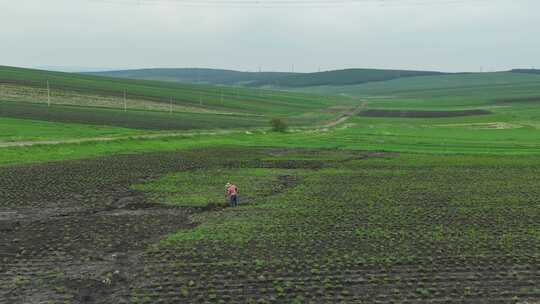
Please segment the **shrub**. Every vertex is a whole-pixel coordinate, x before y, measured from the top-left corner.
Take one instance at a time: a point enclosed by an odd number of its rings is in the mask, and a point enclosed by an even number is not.
[[[276,132],[286,132],[286,131],[288,127],[286,123],[283,119],[277,118],[273,118],[271,121],[272,130]]]

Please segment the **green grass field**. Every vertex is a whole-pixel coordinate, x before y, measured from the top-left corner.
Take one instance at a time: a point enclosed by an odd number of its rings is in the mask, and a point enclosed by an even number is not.
[[[524,155],[539,153],[540,109],[535,101],[524,101],[506,102],[510,99],[540,96],[540,75],[512,73],[468,74],[446,76],[415,77],[363,85],[363,92],[371,92],[365,96],[358,93],[356,102],[367,101],[367,109],[390,109],[444,111],[475,110],[481,109],[492,113],[487,115],[446,118],[407,118],[353,117],[337,127],[326,130],[299,130],[284,134],[257,132],[246,134],[240,131],[226,135],[186,137],[174,137],[166,139],[124,140],[115,142],[49,147],[31,147],[2,149],[2,163],[33,162],[51,159],[95,157],[107,154],[183,149],[198,146],[227,145],[326,148],[445,154],[467,153]],[[123,117],[116,126],[141,128],[155,124],[157,129],[222,128],[226,127],[237,128],[267,126],[266,118],[260,117],[182,113],[174,114],[178,118],[171,123],[169,113],[128,111],[128,115],[116,110],[101,110],[92,108],[87,114],[103,120],[107,117]],[[20,103],[4,103],[0,106],[25,118],[32,118],[25,104]],[[71,108],[56,107],[50,112],[38,110],[39,115],[56,115],[56,120],[69,121]],[[305,123],[315,124],[324,120],[329,120],[335,113],[317,112],[301,116]],[[75,122],[84,123],[86,118],[80,116],[84,111],[77,111]],[[344,110],[347,105],[336,105],[337,113]],[[360,86],[351,86],[349,90],[359,90]]]
[[[106,303],[450,303],[533,304],[539,300],[540,255],[539,213],[540,152],[540,89],[537,75],[500,73],[487,75],[471,74],[408,78],[349,87],[308,89],[321,93],[311,105],[307,99],[281,103],[275,110],[261,99],[256,107],[241,99],[236,106],[225,109],[230,114],[131,110],[75,105],[47,105],[17,101],[0,102],[0,141],[47,140],[120,136],[116,140],[0,148],[0,201],[1,215],[0,238],[6,245],[1,256],[0,295],[10,302],[21,303],[30,298],[46,303],[78,303],[83,299]],[[267,118],[286,111],[291,127],[287,133],[269,132]],[[240,206],[225,208],[224,183],[233,182],[239,186]],[[130,135],[185,129],[183,133],[156,138],[134,138]],[[396,117],[375,117],[389,112]],[[341,116],[340,124],[327,125]],[[343,99],[331,94],[350,94]],[[353,106],[364,105],[352,114]]]
[[[159,131],[237,129],[268,128],[270,119],[277,117],[284,119],[292,126],[302,126],[315,125],[334,120],[343,112],[357,106],[358,102],[351,98],[331,97],[317,95],[235,87],[200,85],[186,85],[155,81],[119,79],[76,74],[43,71],[0,66],[0,117],[31,120],[25,128],[27,136],[22,132],[1,140],[11,140],[30,141],[40,139],[32,130],[36,120],[57,123],[85,124],[93,126],[127,128]],[[49,134],[49,138],[54,140],[75,139],[86,136],[76,136],[76,132],[67,132],[63,134]],[[46,87],[47,81],[51,89],[50,98]],[[49,98],[52,105],[47,106]],[[35,132],[42,132],[38,127]]]
[[[0,116],[0,143],[4,142],[36,141],[59,140],[107,137],[123,136],[140,135],[138,134],[149,133],[141,130],[137,130],[124,128],[89,125],[85,124],[65,123],[49,122],[33,120],[6,118]]]
[[[125,70],[84,73],[90,75],[122,78],[135,79],[152,80],[194,84],[196,83],[224,85],[236,85],[253,86],[269,84],[275,84],[278,80],[295,74],[296,73],[278,72],[244,72],[228,70],[191,68],[156,68],[152,69],[145,69]]]

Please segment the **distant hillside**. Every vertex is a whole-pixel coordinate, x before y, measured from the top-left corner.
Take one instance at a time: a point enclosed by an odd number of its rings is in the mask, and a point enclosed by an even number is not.
[[[534,74],[540,74],[540,69],[514,69],[510,72],[517,73]]]
[[[279,81],[279,86],[290,87],[299,87],[322,86],[328,85],[330,86],[349,85],[391,80],[400,78],[420,76],[444,75],[444,73],[427,71],[386,70],[374,69],[347,69],[343,70],[340,70],[292,75],[284,78]]]
[[[295,75],[294,73],[274,72],[244,72],[228,70],[192,68],[157,68],[155,69],[145,69],[127,70],[84,73],[90,75],[146,80],[153,80],[174,82],[192,84],[205,84],[228,85],[244,85],[248,86],[252,85],[256,86],[260,85],[273,84],[278,80],[286,77]]]
[[[193,84],[197,83],[227,85],[239,85],[259,87],[267,86],[288,88],[330,85],[334,86],[358,84],[390,80],[407,77],[441,75],[445,73],[426,71],[388,70],[372,69],[350,69],[311,73],[260,72],[243,72],[227,70],[207,69],[196,69],[198,68],[184,69],[179,69],[147,69],[116,71],[85,73],[85,74],[122,78],[148,80],[155,80]]]
[[[319,86],[295,88],[292,90],[319,94],[348,96],[366,99],[372,99],[371,106],[375,105],[379,108],[383,108],[385,104],[391,104],[394,109],[397,101],[403,101],[406,110],[410,110],[413,103],[418,105],[418,108],[425,110],[434,107],[438,109],[445,104],[469,106],[473,103],[482,104],[493,104],[493,101],[536,101],[540,95],[540,74],[505,72],[487,72],[485,73],[463,73],[433,76],[410,77],[384,81],[352,85],[334,86]],[[428,108],[425,103],[431,103]],[[450,101],[455,99],[455,103]]]
[[[124,95],[128,98],[154,102],[168,105],[172,103],[177,106],[189,107],[204,110],[274,116],[285,116],[300,115],[345,103],[353,103],[350,99],[337,97],[330,99],[322,96],[293,92],[282,92],[252,88],[221,87],[209,85],[184,84],[151,80],[127,79],[80,74],[47,71],[0,66],[0,85],[8,85],[15,86],[23,92],[25,87],[46,89],[48,81],[52,91],[53,98],[58,98],[58,95],[74,92],[119,98],[122,100]],[[46,95],[41,95],[41,99],[46,99]],[[5,100],[10,100],[10,96],[5,96]]]

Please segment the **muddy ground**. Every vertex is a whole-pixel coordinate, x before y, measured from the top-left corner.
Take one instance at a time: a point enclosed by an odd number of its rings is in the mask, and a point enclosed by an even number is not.
[[[0,169],[0,260],[0,303],[129,303],[130,288],[141,283],[144,266],[143,260],[146,248],[168,234],[183,229],[193,228],[196,224],[191,222],[190,214],[209,211],[193,208],[164,206],[149,202],[142,193],[130,190],[130,185],[154,179],[166,173],[216,166],[225,167],[238,167],[249,166],[293,168],[298,166],[303,167],[320,168],[322,164],[315,161],[253,161],[253,153],[268,156],[272,151],[249,151],[249,160],[242,157],[243,152],[230,149],[219,151],[220,159],[219,164],[215,162],[215,158],[205,157],[215,152],[203,150],[184,152],[156,153],[117,156],[88,160],[56,162],[44,164],[7,167]],[[283,176],[284,186],[295,184]]]
[[[392,243],[380,239],[364,242],[351,230],[388,221],[382,217],[368,217],[378,214],[376,209],[366,212],[364,201],[357,202],[358,195],[348,196],[348,192],[364,185],[368,190],[384,186],[381,182],[393,182],[411,191],[398,193],[400,206],[415,212],[396,215],[423,215],[409,224],[418,230],[429,229],[441,223],[451,227],[468,224],[463,219],[480,221],[475,226],[491,225],[498,235],[503,227],[524,234],[522,225],[529,230],[537,226],[536,182],[511,189],[527,195],[521,199],[531,212],[523,213],[517,208],[520,222],[515,222],[511,207],[504,205],[495,214],[504,225],[495,225],[492,219],[474,211],[464,219],[444,212],[448,203],[440,189],[449,182],[456,182],[454,190],[463,188],[468,176],[480,173],[460,168],[439,172],[432,168],[411,170],[412,175],[404,178],[394,166],[373,171],[375,175],[364,175],[365,168],[359,167],[356,175],[326,174],[327,178],[313,185],[338,201],[330,208],[315,209],[315,214],[295,216],[293,222],[282,221],[282,225],[265,227],[272,229],[242,245],[211,240],[161,248],[151,246],[170,233],[196,227],[194,220],[202,212],[215,212],[207,215],[218,215],[217,209],[163,206],[149,201],[143,194],[130,189],[131,185],[153,180],[172,172],[209,168],[283,168],[307,171],[338,167],[348,168],[370,158],[396,158],[396,154],[369,152],[350,152],[337,155],[335,150],[311,151],[292,149],[251,149],[221,148],[175,152],[122,155],[92,159],[0,168],[0,304],[55,303],[457,303],[537,303],[540,298],[540,265],[534,239],[519,241],[513,254],[501,253],[499,244],[486,242],[487,254],[466,255],[452,253],[453,245],[413,238],[410,243],[411,261],[405,259],[386,264],[381,260],[373,262],[364,258],[368,252],[380,253],[395,249],[382,247]],[[309,181],[295,176],[280,176],[274,195],[293,192]],[[440,184],[430,184],[429,188],[412,189],[434,178],[439,179]],[[484,198],[496,195],[491,186],[484,192],[477,192]],[[395,226],[398,232],[406,226]],[[241,214],[245,209],[232,210]]]

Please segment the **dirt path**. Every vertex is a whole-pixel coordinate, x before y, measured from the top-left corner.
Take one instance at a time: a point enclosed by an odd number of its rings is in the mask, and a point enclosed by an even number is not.
[[[336,126],[345,122],[352,117],[356,115],[367,108],[368,102],[363,100],[362,104],[351,111],[343,114],[335,120],[328,123],[323,126],[323,128],[331,128]]]

